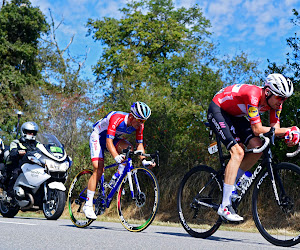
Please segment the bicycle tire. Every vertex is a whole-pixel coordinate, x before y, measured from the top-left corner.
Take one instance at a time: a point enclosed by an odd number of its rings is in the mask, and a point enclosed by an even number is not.
[[[86,218],[86,217],[82,209],[85,203],[87,195],[87,188],[88,182],[93,172],[90,170],[86,169],[81,171],[73,178],[73,179],[70,185],[68,193],[68,206],[70,218],[72,222],[76,227],[83,228],[89,226],[94,220]],[[97,196],[96,192],[94,197],[98,197]]]
[[[133,200],[131,193],[128,179],[129,178],[125,177],[118,191],[117,204],[117,209],[120,221],[126,230],[133,232],[140,232],[144,230],[151,224],[155,217],[159,204],[159,195],[160,197],[159,186],[157,180],[153,172],[146,168],[142,167],[138,167],[131,170],[132,176],[132,181],[135,197]],[[140,187],[140,194],[137,190],[137,182]],[[138,182],[135,181],[137,180],[133,177],[137,177]]]
[[[283,206],[279,206],[275,198],[271,180],[267,171],[265,171],[259,179],[255,182],[252,200],[252,211],[255,224],[259,231],[266,240],[275,245],[287,247],[295,245],[300,242],[300,169],[297,165],[289,163],[281,163],[274,166],[273,170],[274,172],[276,186],[280,200],[284,202]],[[285,194],[282,193],[282,189],[278,184],[278,177],[279,177],[284,188]]]
[[[222,200],[222,190],[223,186],[222,181],[218,176],[216,171],[210,167],[204,165],[200,165],[193,168],[188,172],[185,175],[180,184],[177,199],[177,206],[180,223],[183,227],[191,236],[199,238],[206,238],[215,233],[222,223],[222,219],[217,213],[217,209]],[[210,207],[202,205],[200,202],[204,202],[210,204]]]

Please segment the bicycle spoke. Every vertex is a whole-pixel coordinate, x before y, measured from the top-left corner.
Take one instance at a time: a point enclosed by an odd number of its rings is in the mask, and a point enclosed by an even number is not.
[[[214,178],[215,174],[214,170],[206,166],[199,166],[194,168],[186,174],[181,183],[178,194],[178,210],[181,223],[184,228],[191,236],[205,238],[214,233],[222,223],[222,221],[219,217],[216,211],[222,199],[222,191],[218,182],[217,178]]]
[[[70,186],[68,194],[68,206],[71,220],[75,226],[80,227],[85,227],[89,225],[93,222],[93,220],[87,219],[85,215],[82,210],[83,207],[85,203],[87,195],[86,194],[88,181],[92,174],[92,171],[88,170],[83,170],[75,176]],[[97,197],[97,193],[96,193],[94,197]]]
[[[138,232],[144,230],[150,225],[154,218],[158,207],[159,197],[159,190],[157,181],[153,173],[149,170],[145,168],[135,168],[132,172],[132,181],[134,193],[134,198],[132,195],[130,188],[128,179],[122,183],[118,193],[118,197],[117,201],[118,211],[121,222],[126,229],[130,231]],[[138,182],[139,187],[140,188],[136,187]]]
[[[264,178],[262,178],[259,187],[254,190],[253,201],[253,212],[254,219],[258,228],[264,237],[273,244],[281,246],[291,246],[300,242],[300,168],[296,167],[296,165],[285,163],[281,163],[274,170],[276,182],[276,187],[280,201],[280,205],[275,199],[275,196],[269,175]]]

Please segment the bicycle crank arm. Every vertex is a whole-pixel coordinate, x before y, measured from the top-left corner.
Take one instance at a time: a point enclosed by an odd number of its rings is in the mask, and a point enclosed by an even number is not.
[[[195,202],[199,205],[205,206],[213,209],[216,211],[218,210],[219,206],[218,204],[211,204],[200,201],[196,199],[195,198]]]

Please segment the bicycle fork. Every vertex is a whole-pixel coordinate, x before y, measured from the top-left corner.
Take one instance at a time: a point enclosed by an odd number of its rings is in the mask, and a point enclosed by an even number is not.
[[[280,206],[281,204],[280,199],[279,197],[277,188],[275,179],[277,179],[280,188],[283,193],[284,191],[283,186],[278,175],[278,172],[276,175],[277,178],[275,178],[275,177],[272,164],[272,158],[273,160],[272,153],[270,147],[268,147],[268,150],[264,151],[265,160],[266,158],[267,160],[267,171],[270,176],[271,182],[273,189],[274,195],[278,205]]]
[[[133,169],[133,172],[127,172],[127,176],[129,184],[131,195],[132,199],[136,199],[141,192],[141,191],[137,175],[134,171]],[[135,181],[137,195],[135,195],[135,192],[133,183],[133,179],[134,179],[134,183]]]

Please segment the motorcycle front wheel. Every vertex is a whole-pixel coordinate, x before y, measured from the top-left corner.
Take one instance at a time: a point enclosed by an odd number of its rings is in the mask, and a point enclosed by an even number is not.
[[[13,218],[19,211],[20,207],[17,205],[13,205],[9,203],[2,201],[0,201],[0,212],[3,217],[9,218]]]
[[[48,220],[56,220],[60,217],[64,210],[66,199],[66,195],[64,191],[53,189],[48,188],[47,190],[48,194],[48,201],[45,201],[43,204],[43,212],[45,216]]]

